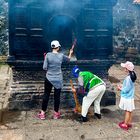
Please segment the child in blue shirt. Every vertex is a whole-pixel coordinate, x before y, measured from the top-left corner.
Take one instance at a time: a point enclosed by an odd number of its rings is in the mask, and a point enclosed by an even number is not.
[[[125,117],[124,121],[119,123],[119,127],[123,129],[128,130],[131,126],[132,128],[131,120],[132,122],[132,112],[135,108],[134,101],[134,94],[135,90],[134,83],[137,78],[136,73],[134,71],[134,66],[132,62],[128,61],[125,63],[121,63],[121,67],[125,68],[125,71],[127,75],[125,79],[124,80],[122,85],[118,85],[118,90],[120,90],[121,97],[119,107],[124,110],[125,110]]]

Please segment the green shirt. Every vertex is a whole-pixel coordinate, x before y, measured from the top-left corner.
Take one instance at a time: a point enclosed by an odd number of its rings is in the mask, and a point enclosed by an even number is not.
[[[89,90],[90,89],[94,87],[99,85],[104,84],[104,81],[100,78],[92,73],[87,71],[83,71],[85,72],[81,72],[80,71],[79,76],[82,77],[83,81],[83,85],[85,89],[87,89],[87,85]]]

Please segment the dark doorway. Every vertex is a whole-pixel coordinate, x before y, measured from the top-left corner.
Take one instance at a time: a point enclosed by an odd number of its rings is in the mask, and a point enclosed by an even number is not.
[[[60,43],[62,47],[62,50],[65,51],[70,48],[75,37],[75,23],[74,19],[71,18],[71,17],[64,15],[58,15],[50,19],[49,23],[48,32],[49,37],[49,41],[56,40],[58,40]]]

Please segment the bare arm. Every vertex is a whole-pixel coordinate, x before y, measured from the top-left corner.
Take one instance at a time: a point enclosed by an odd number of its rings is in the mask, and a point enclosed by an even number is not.
[[[68,57],[70,59],[72,57],[73,49],[70,49]]]
[[[45,57],[43,65],[43,70],[47,70],[48,67],[47,56],[46,54]]]

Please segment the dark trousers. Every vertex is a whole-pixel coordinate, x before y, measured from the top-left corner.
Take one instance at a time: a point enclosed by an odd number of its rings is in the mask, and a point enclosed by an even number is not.
[[[47,109],[48,104],[51,91],[53,86],[47,78],[45,78],[44,89],[44,93],[42,105],[42,110],[45,112]],[[58,89],[54,88],[54,111],[57,112],[58,112],[60,103],[60,97],[61,89]]]

